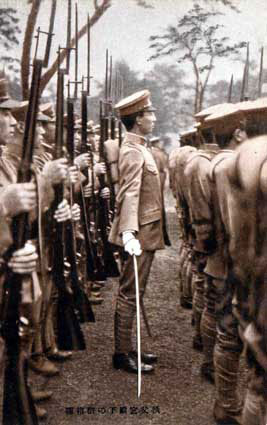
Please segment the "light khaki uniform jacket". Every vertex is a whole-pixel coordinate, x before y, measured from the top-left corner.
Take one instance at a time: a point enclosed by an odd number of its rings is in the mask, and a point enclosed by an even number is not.
[[[119,190],[116,199],[116,210],[114,219],[109,238],[110,242],[120,246],[123,246],[121,237],[123,232],[128,231],[132,231],[136,232],[136,237],[140,242],[142,250],[152,251],[164,248],[164,244],[162,230],[162,200],[161,187],[159,173],[151,152],[145,146],[145,139],[132,133],[127,133],[120,149],[119,162]]]

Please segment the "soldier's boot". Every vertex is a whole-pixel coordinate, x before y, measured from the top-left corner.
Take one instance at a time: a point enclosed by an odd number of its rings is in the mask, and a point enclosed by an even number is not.
[[[192,308],[193,288],[193,279],[192,260],[192,255],[189,251],[188,260],[186,271],[186,275],[184,291],[184,297],[188,304],[190,304],[191,308]]]
[[[54,350],[56,347],[56,338],[54,326],[54,305],[52,304],[48,306],[45,324],[45,325],[43,329],[43,339],[44,351],[46,352],[50,350]]]
[[[201,332],[201,319],[204,307],[204,283],[203,279],[197,274],[199,273],[194,273],[193,288],[193,302],[192,306],[193,310],[194,328],[193,347],[196,350],[201,351],[203,350],[203,346]]]
[[[187,247],[186,250],[186,257],[182,267],[181,274],[181,279],[180,300],[180,306],[186,309],[191,309],[192,307],[191,281],[192,276],[191,269],[191,263],[189,259],[190,252],[189,251]]]
[[[184,264],[186,260],[187,252],[187,250],[184,244],[183,245],[179,261],[179,269],[178,276],[180,295],[180,299],[181,299],[183,292],[184,273]]]
[[[214,366],[213,357],[214,349],[216,338],[216,322],[215,315],[212,314],[205,308],[202,315],[201,322],[201,332],[203,347],[203,351],[204,357],[203,362],[201,366],[201,374],[203,378],[212,383],[214,383]]]
[[[193,344],[193,348],[198,351],[203,351],[203,345],[202,340],[200,322],[201,324],[201,315],[198,311],[194,311],[193,315],[194,321],[194,329]]]
[[[47,359],[43,353],[34,353],[30,359],[29,362],[29,368],[36,373],[44,376],[51,377],[59,374],[59,370],[52,362]]]
[[[186,256],[186,249],[184,243],[185,242],[182,242],[181,247],[180,253],[179,256],[179,271],[178,276],[180,280],[181,278],[181,274],[183,266]]]
[[[35,403],[40,402],[47,400],[51,398],[53,394],[52,391],[46,390],[39,390],[33,389],[31,386],[30,390],[32,398]]]
[[[122,300],[117,300],[117,304],[116,308],[115,317],[114,329],[115,335],[115,352],[112,359],[113,363],[113,367],[116,369],[121,369],[127,372],[138,374],[137,357],[133,353],[131,335],[132,337],[132,331],[133,323],[135,315],[135,306]],[[141,369],[142,373],[150,373],[154,371],[154,367],[150,364],[144,363],[144,360],[142,358]]]
[[[242,404],[238,394],[238,376],[239,368],[240,352],[232,352],[222,349],[216,344],[214,352],[215,377],[216,393],[216,399],[214,409],[214,418],[218,424],[241,424],[241,420]]]
[[[260,395],[255,392],[249,387],[246,396],[243,410],[242,415],[242,425],[267,425],[267,399],[263,400],[261,395]]]
[[[89,297],[90,302],[94,305],[101,304],[103,303],[104,299],[101,295],[102,295],[102,291],[103,285],[101,282],[93,282],[91,288],[90,299]]]
[[[35,406],[36,414],[39,420],[45,420],[47,416],[47,412],[43,407],[36,405]]]

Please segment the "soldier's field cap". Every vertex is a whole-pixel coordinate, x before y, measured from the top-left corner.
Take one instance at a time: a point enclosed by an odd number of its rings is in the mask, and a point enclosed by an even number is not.
[[[27,108],[28,110],[28,105],[29,103],[27,99],[26,101],[24,101],[20,102],[20,105],[15,107],[16,108],[12,108],[12,114],[14,117],[18,122],[24,122],[26,118]]]
[[[149,90],[143,90],[135,93],[123,99],[115,105],[115,110],[119,113],[121,117],[126,116],[140,112],[153,112],[156,110],[152,105],[150,98],[150,94]]]
[[[224,103],[226,104],[221,104],[221,108],[211,114],[205,118],[205,122],[210,123],[210,122],[224,119],[229,118],[229,117],[237,114],[240,113],[240,109],[238,105],[236,104]]]
[[[221,103],[223,104],[219,104],[213,105],[205,109],[204,109],[196,114],[195,113],[195,118],[198,120],[202,120],[214,114],[218,114],[225,113],[225,110],[230,110],[237,109],[230,103]]]
[[[56,121],[56,116],[53,103],[49,102],[47,103],[41,104],[39,107],[41,113],[49,117],[51,123]]]
[[[16,107],[19,107],[21,102],[10,98],[10,96],[8,90],[8,81],[4,72],[1,72],[0,75],[0,109],[12,109]]]

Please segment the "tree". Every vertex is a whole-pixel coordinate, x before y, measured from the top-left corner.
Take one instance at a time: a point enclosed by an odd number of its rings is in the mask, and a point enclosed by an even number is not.
[[[224,14],[221,12],[208,10],[195,3],[191,9],[178,21],[177,26],[168,26],[166,32],[162,35],[150,36],[152,43],[149,47],[154,50],[154,54],[150,58],[150,60],[155,60],[161,57],[177,55],[177,63],[182,64],[188,61],[192,66],[194,77],[194,85],[195,89],[194,98],[194,114],[202,109],[205,92],[216,60],[229,57],[237,54],[241,48],[246,46],[245,42],[231,44],[228,37],[221,37],[217,34],[225,27],[222,25],[213,23],[216,17]]]
[[[15,9],[8,7],[1,7],[0,10],[0,29],[1,27],[0,36],[1,54],[0,59],[2,65],[7,67],[8,69],[13,71],[17,71],[16,65],[19,63],[19,60],[10,55],[10,51],[19,43],[17,36],[21,31],[18,24],[19,20],[17,16],[17,12]]]
[[[28,99],[29,93],[30,58],[30,56],[36,23],[42,0],[30,0],[27,2],[31,4],[31,9],[28,18],[25,32],[21,62],[21,77],[22,93],[23,99]],[[90,23],[91,27],[97,23],[98,21],[112,5],[114,0],[94,0],[93,3],[94,7],[94,11],[90,19]],[[58,64],[58,59],[56,58],[48,70],[43,75],[40,88],[41,92],[43,91],[57,70]],[[150,2],[146,0],[134,0],[137,4],[139,6],[146,8],[151,8]],[[78,32],[78,40],[84,36],[87,32],[87,19],[85,23]],[[66,50],[62,50],[59,56],[60,63],[62,63],[66,57],[67,53]],[[74,47],[75,43],[75,37],[73,37],[71,41],[71,47]]]
[[[145,85],[151,92],[153,101],[157,108],[157,116],[156,131],[161,136],[167,133],[176,133],[180,131],[185,127],[190,127],[193,121],[191,111],[191,104],[186,101],[186,93],[184,81],[185,75],[184,71],[180,69],[175,65],[159,64],[155,64],[153,70],[145,74]]]

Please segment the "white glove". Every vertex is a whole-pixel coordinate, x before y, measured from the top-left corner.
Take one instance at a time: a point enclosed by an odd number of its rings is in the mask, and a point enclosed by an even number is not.
[[[134,234],[131,232],[127,231],[123,233],[122,238],[124,246],[124,250],[130,254],[131,255],[133,255],[140,256],[142,252],[139,240],[135,238]]]

